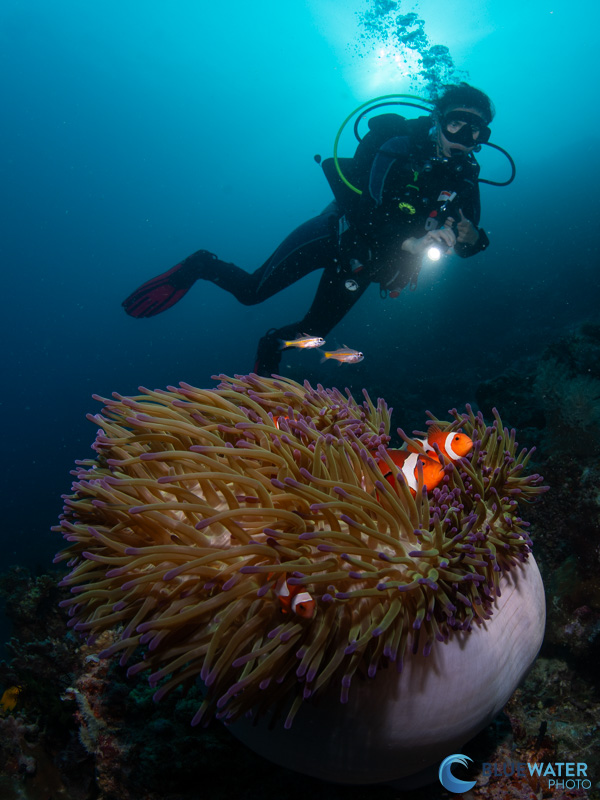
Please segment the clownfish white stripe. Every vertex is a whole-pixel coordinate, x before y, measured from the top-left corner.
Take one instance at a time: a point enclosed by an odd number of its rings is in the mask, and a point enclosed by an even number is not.
[[[457,460],[462,457],[454,451],[452,447],[452,443],[456,432],[449,432],[444,440],[443,445],[440,449],[444,455],[453,460]],[[431,452],[436,458],[435,448],[429,443],[427,439],[419,439],[425,452]]]
[[[444,450],[447,455],[453,460],[457,460],[461,457],[452,449],[452,442],[455,436],[455,432],[450,432],[447,436],[444,443]]]
[[[409,488],[416,492],[418,487],[416,472],[419,455],[418,453],[411,453],[406,459],[402,466],[401,471]]]
[[[294,613],[297,613],[297,606],[300,604],[313,602],[312,596],[308,592],[302,591],[304,592],[300,592],[293,597],[291,603],[291,608]]]

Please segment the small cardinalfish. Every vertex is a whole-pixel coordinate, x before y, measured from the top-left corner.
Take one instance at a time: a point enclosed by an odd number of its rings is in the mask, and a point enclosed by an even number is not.
[[[334,351],[323,351],[323,356],[321,360],[321,363],[329,359],[337,360],[340,364],[345,363],[357,363],[363,360],[364,356],[362,352],[344,346]]]
[[[283,349],[291,347],[295,347],[303,349],[318,348],[325,344],[325,340],[320,337],[312,337],[307,334],[302,334],[302,337],[292,340],[279,340],[280,349]]]
[[[437,445],[442,454],[452,460],[457,460],[467,455],[471,450],[473,446],[473,442],[471,438],[465,434],[459,431],[443,431],[435,424],[429,427],[427,439],[419,439],[424,449],[431,457],[435,458],[436,456],[434,445]],[[409,445],[407,450],[415,452],[415,449]]]
[[[432,457],[407,450],[393,449],[388,449],[387,453],[402,474],[412,494],[417,495],[419,463],[423,472],[423,483],[428,491],[434,489],[441,481],[444,476],[444,470],[443,466],[435,455]],[[378,465],[384,476],[393,487],[394,484],[394,472],[385,461],[378,460]]]
[[[289,584],[287,575],[283,572],[277,580],[274,589],[275,593],[279,600],[281,608],[281,612],[284,614],[292,613],[304,619],[309,619],[313,617],[315,609],[315,601],[311,595],[302,586]],[[269,573],[270,578],[274,573]]]

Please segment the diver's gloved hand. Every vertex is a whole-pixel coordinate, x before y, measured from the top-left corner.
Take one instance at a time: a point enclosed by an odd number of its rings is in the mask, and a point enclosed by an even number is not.
[[[127,314],[137,318],[154,316],[166,310],[178,302],[198,279],[209,276],[207,271],[218,261],[217,256],[207,251],[201,250],[193,254],[166,272],[144,283],[125,299],[122,304]]]
[[[416,256],[422,256],[426,254],[428,249],[436,245],[440,245],[448,249],[453,247],[457,240],[456,236],[451,227],[443,227],[439,229],[430,231],[420,238],[412,237],[405,240],[402,244],[402,250]],[[449,218],[446,222],[450,224],[454,221]]]
[[[456,225],[457,235],[457,242],[463,244],[474,245],[478,242],[479,236],[479,232],[476,226],[464,216],[462,209],[459,209],[459,211],[461,218]]]

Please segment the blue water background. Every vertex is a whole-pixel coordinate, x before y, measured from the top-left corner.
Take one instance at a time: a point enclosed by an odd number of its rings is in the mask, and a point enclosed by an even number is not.
[[[84,416],[100,409],[91,394],[135,393],[138,386],[161,387],[183,380],[207,388],[213,374],[251,371],[257,339],[268,329],[302,317],[320,277],[316,273],[262,305],[246,308],[211,284],[198,284],[175,309],[148,321],[128,318],[119,304],[136,286],[202,246],[252,271],[260,265],[289,231],[324,208],[332,197],[313,155],[329,156],[339,124],[358,104],[380,94],[415,90],[389,56],[361,50],[357,15],[367,3],[328,0],[209,4],[196,1],[24,2],[5,0],[0,9],[1,106],[3,123],[0,128],[2,317],[3,562],[44,569],[62,542],[48,530],[56,521],[74,460],[87,457],[96,429]],[[424,424],[426,407],[442,416],[448,407],[474,400],[477,384],[514,366],[520,357],[538,353],[568,326],[596,317],[600,296],[597,210],[600,182],[596,38],[600,17],[597,3],[456,0],[451,6],[425,1],[416,6],[431,41],[448,46],[457,67],[493,98],[497,108],[492,140],[510,151],[518,165],[518,179],[508,188],[483,187],[483,223],[493,243],[488,252],[468,261],[452,259],[421,278],[418,291],[383,301],[375,284],[327,341],[364,350],[366,359],[358,366],[321,365],[316,353],[286,353],[281,371],[291,377],[381,394],[396,408],[395,425]],[[509,166],[493,153],[481,153],[484,174],[502,181]],[[342,140],[342,155],[354,152],[351,134]]]

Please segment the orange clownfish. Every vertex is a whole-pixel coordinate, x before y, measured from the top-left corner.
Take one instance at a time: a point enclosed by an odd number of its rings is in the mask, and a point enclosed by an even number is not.
[[[465,434],[459,431],[443,431],[436,425],[432,425],[428,431],[427,439],[418,439],[422,443],[424,450],[433,458],[437,458],[433,445],[437,445],[443,455],[452,460],[457,460],[467,455],[471,450],[473,446],[473,442],[471,438]],[[417,451],[409,445],[408,450],[412,452]]]
[[[418,468],[421,463],[423,472],[423,483],[429,492],[438,485],[444,476],[444,470],[443,466],[434,454],[432,457],[406,450],[394,449],[388,449],[387,453],[402,474],[413,496],[416,494],[418,486]],[[383,475],[393,487],[394,484],[394,473],[385,461],[378,460],[378,465]]]
[[[310,619],[314,615],[315,607],[315,601],[311,595],[301,585],[288,585],[288,575],[282,573],[277,580],[274,590],[279,600],[281,608],[281,612],[284,614],[292,613],[304,619]]]

